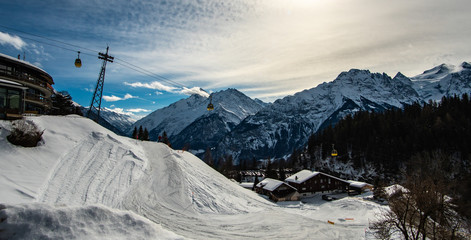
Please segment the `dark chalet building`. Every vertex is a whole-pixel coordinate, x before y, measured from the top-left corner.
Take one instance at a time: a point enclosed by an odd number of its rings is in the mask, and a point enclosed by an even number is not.
[[[348,191],[350,186],[350,182],[327,174],[320,172],[306,170],[302,170],[289,177],[285,180],[288,184],[296,188],[301,197],[309,196],[321,192],[326,192],[338,190],[341,191]]]

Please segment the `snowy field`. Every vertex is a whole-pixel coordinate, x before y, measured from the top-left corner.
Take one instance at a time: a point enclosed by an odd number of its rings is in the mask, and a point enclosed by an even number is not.
[[[65,117],[55,116],[27,117],[35,122],[41,130],[45,130],[42,143],[37,148],[25,148],[12,145],[6,139],[12,124],[7,121],[0,121],[0,239],[35,239],[39,238],[66,239],[302,239],[373,239],[367,232],[368,222],[375,219],[382,206],[363,199],[364,196],[346,197],[330,202],[323,201],[318,196],[298,202],[273,203],[225,178],[190,153],[171,149],[162,143],[144,142],[119,136],[85,118],[73,115]]]

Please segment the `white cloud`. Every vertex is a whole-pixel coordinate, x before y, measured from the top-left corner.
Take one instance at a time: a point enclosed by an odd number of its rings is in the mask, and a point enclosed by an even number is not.
[[[151,112],[151,110],[139,108],[134,108],[136,109],[127,109],[126,111],[134,113],[147,112]]]
[[[0,32],[0,44],[3,45],[11,45],[18,50],[22,50],[27,44],[21,38],[17,36],[13,36],[7,33]]]
[[[126,115],[130,117],[135,120],[138,120],[147,115],[145,114],[137,114],[140,113],[146,113],[151,112],[151,110],[139,108],[130,109],[118,108],[117,107],[107,108],[105,107],[106,110],[114,112],[120,114]],[[113,104],[112,106],[114,106]]]
[[[185,87],[181,90],[180,91],[181,95],[182,94],[188,95],[197,94],[204,97],[209,97],[209,94],[205,91],[198,87],[189,88],[191,89]]]
[[[165,16],[154,16],[156,21],[147,21],[143,18],[126,24],[144,39],[142,50],[136,47],[133,52],[125,52],[132,58],[139,59],[143,67],[161,73],[176,73],[172,80],[183,85],[190,83],[207,89],[232,87],[241,88],[248,88],[256,86],[279,86],[271,92],[258,92],[254,97],[270,95],[277,96],[294,93],[300,89],[312,88],[325,81],[331,81],[341,72],[354,68],[369,69],[375,72],[385,72],[394,76],[399,70],[406,74],[424,71],[424,60],[427,55],[442,55],[441,51],[450,52],[461,52],[458,46],[464,46],[471,36],[469,31],[458,28],[469,19],[468,15],[471,5],[462,0],[458,3],[450,4],[445,2],[418,0],[412,4],[408,1],[400,0],[393,4],[371,0],[347,1],[343,0],[321,1],[286,1],[282,0],[234,1],[223,7],[213,1],[202,0],[183,9],[182,4],[174,3],[165,6]],[[450,44],[452,35],[457,40],[457,44]],[[154,9],[161,9],[163,5],[151,5]],[[459,47],[470,53],[466,47]],[[146,12],[150,10],[140,9]]]
[[[153,81],[155,82],[146,83],[138,82],[132,83],[124,82],[124,84],[133,87],[138,87],[151,89],[164,91],[168,92],[172,92],[178,88],[167,86],[157,81]]]
[[[134,98],[138,98],[137,97],[130,95],[132,94],[126,93],[124,97],[118,97],[114,95],[110,96],[103,96],[103,99],[108,102],[112,102],[117,101],[130,99]]]
[[[167,86],[157,81],[153,81],[155,82],[145,83],[140,82],[130,83],[126,82],[123,84],[133,87],[138,87],[151,89],[164,91],[172,93],[178,93],[188,95],[196,94],[207,97],[210,95],[199,87],[187,88],[188,87],[179,88]],[[120,100],[122,100],[115,96],[110,96],[112,97],[108,97],[108,101],[116,99]],[[163,94],[160,92],[156,91],[155,94],[158,95]]]

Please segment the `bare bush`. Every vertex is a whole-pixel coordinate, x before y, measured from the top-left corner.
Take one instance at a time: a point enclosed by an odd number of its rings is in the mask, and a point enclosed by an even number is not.
[[[25,147],[36,147],[42,139],[42,134],[43,136],[44,130],[41,132],[35,123],[31,121],[27,121],[22,119],[23,120],[14,121],[12,124],[12,129],[10,135],[7,136],[8,141],[13,144]]]

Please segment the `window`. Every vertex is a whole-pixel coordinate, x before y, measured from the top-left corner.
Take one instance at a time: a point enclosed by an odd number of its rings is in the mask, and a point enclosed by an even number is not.
[[[20,92],[17,90],[8,90],[8,94],[9,106],[11,109],[15,109],[19,110],[20,108]]]
[[[6,99],[7,101],[7,90],[3,88],[0,88],[0,109],[5,107],[7,104]]]

